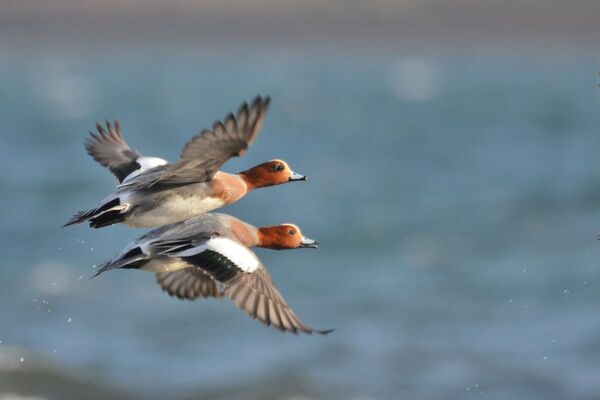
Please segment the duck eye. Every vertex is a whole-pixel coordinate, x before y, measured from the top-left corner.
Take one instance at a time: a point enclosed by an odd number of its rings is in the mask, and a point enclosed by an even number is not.
[[[294,235],[296,234],[296,230],[295,229],[291,229],[289,232],[290,235]]]
[[[277,164],[274,169],[276,170],[274,171],[280,172],[284,170],[285,169],[284,165],[280,164]]]

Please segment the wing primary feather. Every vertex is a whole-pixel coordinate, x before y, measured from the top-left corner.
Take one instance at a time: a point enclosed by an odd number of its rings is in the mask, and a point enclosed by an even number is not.
[[[282,330],[282,328],[278,312],[274,302],[271,300],[272,301],[268,301],[268,311],[269,319],[271,323],[271,325],[280,330]]]
[[[155,179],[148,183],[148,187],[159,185],[183,185],[192,183],[203,182],[211,180],[216,172],[229,158],[243,155],[247,150],[250,144],[255,140],[262,125],[271,98],[256,96],[250,109],[245,101],[240,107],[237,116],[229,112],[222,121],[215,121],[211,130],[204,129],[184,146],[179,161],[171,165]]]
[[[267,316],[267,301],[265,296],[261,294],[260,296],[259,303],[257,309],[256,317],[268,326],[270,323]]]

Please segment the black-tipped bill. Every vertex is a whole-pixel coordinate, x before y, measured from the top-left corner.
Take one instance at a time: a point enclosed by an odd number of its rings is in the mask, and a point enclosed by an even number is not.
[[[306,237],[302,236],[301,244],[300,247],[305,248],[318,248],[319,244],[317,241]]]
[[[307,179],[307,177],[305,176],[292,171],[290,177],[289,176],[289,181],[306,181]]]

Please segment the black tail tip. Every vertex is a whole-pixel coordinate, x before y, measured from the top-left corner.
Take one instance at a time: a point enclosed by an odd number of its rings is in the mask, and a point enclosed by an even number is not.
[[[318,330],[314,330],[315,333],[322,335],[327,335],[335,331],[335,329],[331,328],[333,329]]]
[[[97,268],[92,275],[88,277],[88,281],[90,279],[96,278],[99,275],[108,270],[112,268],[111,267],[110,262],[105,262],[97,267]]]
[[[68,221],[59,228],[64,228],[70,226],[71,226],[78,223],[78,221],[72,221],[70,220]]]
[[[76,213],[63,225],[60,227],[62,228],[76,224],[83,222],[86,219],[87,215],[86,217],[87,212],[81,211]]]
[[[100,271],[96,271],[96,272],[89,276],[87,279],[90,280],[97,277],[97,276],[101,274],[101,272]]]

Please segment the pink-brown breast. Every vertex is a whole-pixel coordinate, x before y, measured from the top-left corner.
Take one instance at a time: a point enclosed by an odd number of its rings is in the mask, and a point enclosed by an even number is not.
[[[257,229],[236,219],[232,219],[231,223],[231,227],[232,231],[235,236],[241,243],[247,247],[255,247],[258,243]]]
[[[230,204],[238,200],[246,194],[248,190],[246,185],[242,178],[238,175],[221,172],[219,170],[215,175],[211,181],[212,197],[216,197],[223,200],[226,204]]]

